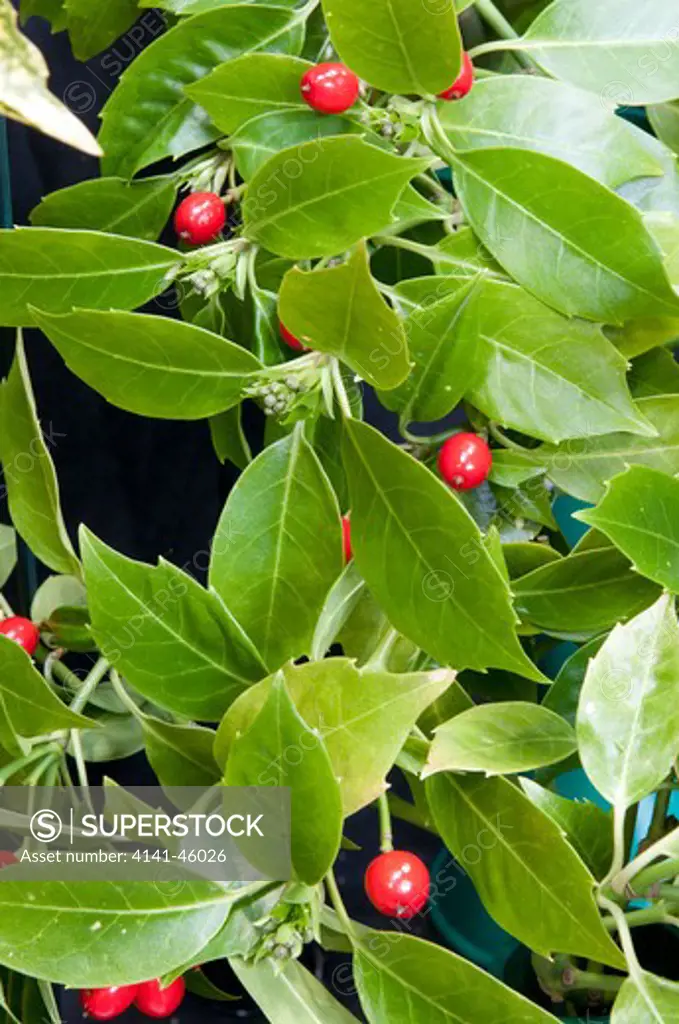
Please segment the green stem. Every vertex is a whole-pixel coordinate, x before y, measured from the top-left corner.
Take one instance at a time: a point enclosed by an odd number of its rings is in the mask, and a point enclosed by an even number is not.
[[[661,861],[646,868],[637,874],[631,877],[629,884],[635,894],[641,895],[657,883],[671,879],[675,877],[679,874],[679,858],[669,858]],[[679,897],[679,888],[676,893]]]
[[[46,746],[40,746],[24,756],[15,760],[0,771],[0,786],[5,784],[8,779],[24,768],[43,758],[48,754],[60,754],[61,748],[58,743],[53,743]]]
[[[524,454],[530,454],[531,450],[524,447],[520,444],[507,437],[497,423],[489,421],[487,427],[489,433],[501,446],[509,450],[518,452]]]
[[[500,39],[486,42],[479,45],[470,50],[469,55],[472,60],[480,56],[493,52],[516,51],[521,49],[524,43],[519,39]]]
[[[496,6],[493,0],[475,0],[475,6],[478,12],[487,24],[503,39],[518,39],[519,35],[507,19]]]
[[[661,839],[664,835],[666,830],[666,818],[671,794],[671,790],[666,790],[657,791],[651,823],[646,838],[646,843],[654,843]]]
[[[4,594],[0,593],[0,610],[5,618],[13,616],[13,611],[9,603],[4,596]]]
[[[51,659],[50,668],[51,675],[57,679],[71,691],[76,692],[81,688],[84,682],[61,661],[57,659]],[[34,655],[37,661],[43,664],[52,652],[40,644]]]
[[[72,749],[77,771],[78,781],[83,790],[87,793],[89,786],[89,782],[85,760],[79,730],[75,729],[70,732]]]
[[[338,359],[333,358],[331,362],[330,370],[336,396],[343,415],[347,419],[352,419],[353,416],[348,396],[343,382],[340,364]]]
[[[379,822],[380,828],[380,849],[381,853],[385,853],[393,851],[393,839],[391,817],[387,793],[383,792],[378,799]]]
[[[370,657],[362,667],[366,670],[374,671],[383,670],[387,670],[388,661],[392,651],[400,636],[399,632],[393,628],[389,628],[384,636],[375,649]]]
[[[568,985],[564,984],[564,991],[582,990],[604,992],[611,993],[617,993],[625,980],[625,976],[608,975],[595,972],[575,970],[572,983],[569,981]]]
[[[660,883],[654,890],[659,898],[673,904],[673,909],[676,909],[677,904],[679,904],[679,887],[671,884],[666,884]]]
[[[435,446],[440,444],[452,436],[461,432],[460,428],[456,428],[440,432],[433,435],[418,435],[411,432],[402,422],[399,426],[399,432],[404,439],[410,443],[422,446]]]
[[[330,899],[338,918],[344,929],[346,934],[351,938],[355,937],[354,927],[343,902],[334,874],[332,867],[325,876],[325,882]]]
[[[145,717],[140,709],[126,690],[122,683],[120,677],[116,671],[112,669],[110,677],[113,688],[116,694],[124,705],[136,719],[142,719]]]
[[[449,192],[435,178],[428,174],[418,174],[414,180],[428,190],[438,199],[446,201],[446,205],[450,206],[453,202],[453,198]]]
[[[99,684],[107,674],[110,668],[110,664],[107,659],[100,657],[82,684],[80,684],[78,691],[71,703],[70,708],[73,712],[78,713],[82,711]]]
[[[40,760],[26,781],[26,785],[29,787],[36,787],[43,775],[51,765],[59,756],[53,750]]]
[[[623,915],[629,928],[659,923],[663,923],[667,918],[667,906],[662,902],[651,907],[628,912]],[[603,923],[608,930],[612,932],[618,930],[619,922],[613,917],[605,918]]]
[[[383,246],[390,246],[398,248],[402,248],[420,255],[432,261],[441,257],[441,254],[433,247],[399,235],[374,235],[371,240],[376,244]]]
[[[388,800],[391,816],[399,819],[414,825],[419,828],[432,834],[438,836],[439,833],[432,823],[428,821],[416,806],[403,799],[395,794],[389,793]]]

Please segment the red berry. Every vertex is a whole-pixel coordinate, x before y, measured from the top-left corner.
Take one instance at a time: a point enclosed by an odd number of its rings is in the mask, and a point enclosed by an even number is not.
[[[462,67],[460,73],[454,83],[447,89],[439,94],[439,98],[447,100],[457,100],[462,98],[470,92],[474,83],[474,67],[468,54],[463,52]]]
[[[165,988],[161,988],[159,980],[157,979],[140,984],[134,1001],[137,1008],[144,1014],[150,1017],[158,1019],[168,1017],[179,1007],[183,1000],[186,988],[183,977],[179,977]]]
[[[351,541],[351,528],[349,516],[342,516],[342,524],[343,546],[345,560],[347,563],[352,560],[353,555]]]
[[[302,344],[285,326],[282,322],[279,322],[279,328],[281,337],[287,346],[296,351],[308,351],[307,347]]]
[[[219,196],[214,193],[193,193],[185,198],[180,204],[175,213],[174,225],[178,236],[192,245],[199,245],[213,241],[220,233],[226,222],[226,213],[224,204]]]
[[[0,869],[19,863],[19,860],[13,852],[4,850],[0,850]]]
[[[39,643],[40,635],[38,628],[28,619],[20,616],[12,616],[5,619],[0,622],[0,633],[15,641],[20,646],[30,655],[33,655]]]
[[[301,83],[302,97],[310,107],[322,113],[331,114],[341,113],[353,106],[359,96],[360,86],[358,77],[342,63],[321,63],[309,69],[302,78]]]
[[[462,491],[476,488],[487,479],[492,465],[492,453],[485,441],[477,435],[470,433],[458,433],[445,441],[439,452],[438,464],[441,475],[454,489]]]
[[[114,1019],[130,1007],[133,1002],[138,989],[138,985],[130,985],[80,990],[80,1001],[86,1015],[96,1020],[106,1021]]]
[[[427,903],[430,886],[430,874],[425,864],[415,854],[405,851],[393,851],[380,854],[369,864],[365,877],[365,887],[368,897],[375,908],[386,916],[404,919],[409,919],[419,913]]]

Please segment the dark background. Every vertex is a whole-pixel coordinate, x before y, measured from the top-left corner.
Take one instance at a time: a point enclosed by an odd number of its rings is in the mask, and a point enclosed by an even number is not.
[[[225,499],[238,473],[231,466],[221,467],[213,452],[207,422],[178,422],[144,419],[114,408],[67,370],[60,357],[38,331],[27,331],[26,338],[31,375],[43,429],[57,440],[51,451],[57,469],[66,524],[72,539],[82,521],[108,544],[134,558],[154,562],[161,555],[180,565],[190,564],[195,552],[207,550]],[[97,133],[98,114],[127,64],[162,31],[162,20],[156,11],[148,11],[127,35],[105,53],[83,65],[75,61],[65,32],[52,37],[44,21],[33,17],[24,28],[43,53],[51,70],[50,89]],[[7,123],[14,224],[26,224],[31,211],[44,195],[100,173],[97,161],[15,122]],[[364,848],[359,853],[342,853],[336,873],[352,916],[380,928],[386,925],[363,895],[362,880],[365,867],[378,850],[377,817],[369,809],[351,819],[347,833]],[[184,1024],[264,1019],[245,998],[236,1003],[211,1003],[190,995],[174,1019]],[[327,957],[314,946],[305,952],[305,964],[323,978],[354,1013],[360,1015],[344,957]],[[142,754],[126,761],[90,766],[93,785],[106,773],[123,782],[150,783],[154,780]],[[432,837],[396,822],[397,845],[417,851],[431,864],[440,844]],[[369,420],[392,434],[392,419],[369,395],[365,395]],[[75,992],[59,992],[62,1011],[68,1024],[82,1019]],[[207,968],[212,978],[230,992],[241,991],[227,968],[217,965]],[[245,430],[255,443],[263,430],[259,410],[250,406],[245,417]],[[12,335],[4,335],[1,371],[6,372],[13,351]],[[412,927],[415,934],[428,934],[432,929],[425,916]],[[11,595],[18,610],[27,611],[28,593]],[[148,1020],[133,1010],[119,1019],[126,1022]],[[148,309],[155,313],[166,312],[157,302]],[[174,245],[172,230],[162,240]],[[47,573],[38,566],[39,578]]]

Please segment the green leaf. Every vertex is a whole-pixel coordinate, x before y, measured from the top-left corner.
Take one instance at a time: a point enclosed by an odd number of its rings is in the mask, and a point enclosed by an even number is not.
[[[669,103],[647,106],[647,116],[656,135],[675,153],[679,153],[679,101]]]
[[[596,508],[576,513],[578,518],[601,531],[631,560],[636,571],[675,593],[679,593],[679,480],[657,470],[642,466],[631,466],[626,472],[610,481],[605,496]]]
[[[679,628],[672,598],[664,594],[654,605],[625,625],[617,625],[589,665],[581,692],[576,725],[581,760],[586,772],[598,790],[613,804],[623,809],[655,790],[668,773],[679,748],[679,702],[676,698],[679,678]]]
[[[78,988],[128,984],[160,976],[178,964],[189,961],[222,925],[235,899],[243,895],[243,888],[228,890],[216,883],[187,881],[180,887],[110,880],[97,882],[81,881],[74,883],[39,881],[31,882],[32,901],[26,901],[26,882],[7,882],[0,887],[0,962],[25,973]],[[100,932],[106,941],[106,956],[93,955],[94,932]]]
[[[336,267],[306,272],[293,268],[284,278],[279,297],[280,317],[287,328],[309,348],[336,356],[374,387],[389,389],[401,383],[409,373],[408,347],[403,326],[398,316],[384,300],[371,276],[366,245],[362,242],[354,249],[346,263]]]
[[[676,362],[672,352],[666,349],[656,348],[633,359],[628,380],[631,393],[635,398],[654,397],[670,395],[679,395],[679,366]]]
[[[141,0],[139,7],[159,8],[182,17],[190,17],[217,8],[236,4],[240,5],[249,4],[261,5],[262,0],[162,0],[158,3],[153,0]],[[265,6],[293,7],[297,4],[297,0],[275,0],[275,2]]]
[[[104,763],[117,760],[124,760],[144,750],[144,736],[139,721],[131,715],[103,711],[95,708],[91,713],[94,720],[99,728],[90,730],[81,736],[81,746],[85,762]],[[72,739],[67,749],[72,758],[75,754]]]
[[[265,703],[247,729],[235,737],[231,745],[225,773],[226,786],[276,786],[289,788],[291,804],[292,863],[297,877],[308,885],[318,884],[332,865],[339,850],[342,831],[342,801],[338,782],[322,737],[308,726],[295,707],[287,690],[283,673],[278,673],[271,683]]]
[[[624,555],[612,547],[573,554],[537,569],[513,583],[517,612],[532,624],[560,634],[590,634],[608,629],[620,620],[630,618],[648,606],[657,598],[659,588],[634,572]]]
[[[101,149],[85,125],[62,103],[47,88],[49,69],[41,53],[35,45],[18,30],[16,11],[9,0],[0,0],[0,110],[5,115],[32,126],[52,137],[93,156],[101,156]],[[42,9],[22,13],[42,13]]]
[[[447,846],[469,875],[486,909],[501,927],[541,955],[548,957],[557,951],[588,957],[612,966],[623,966],[624,959],[603,926],[593,895],[594,879],[554,822],[540,811],[515,785],[501,777],[485,779],[479,777],[444,774],[429,779],[426,784],[427,797],[437,826]],[[536,908],[536,913],[526,913],[530,907]]]
[[[603,434],[624,430],[648,436],[657,436],[655,429],[639,414],[631,400],[625,378],[627,363],[603,334],[600,328],[580,320],[563,318],[516,285],[486,278],[478,283],[465,311],[462,334],[468,338],[467,347],[473,346],[478,369],[465,393],[469,401],[492,419],[532,436],[557,443],[567,438]]]
[[[351,495],[353,548],[357,566],[394,627],[442,663],[459,669],[499,667],[542,681],[542,676],[524,653],[516,636],[508,585],[483,546],[479,529],[455,496],[430,471],[365,424],[352,421],[346,424],[343,440],[343,454]]]
[[[201,419],[237,405],[251,374],[261,369],[261,363],[248,351],[218,335],[187,323],[166,317],[114,311],[80,311],[55,317],[33,309],[34,319],[54,345],[70,369],[115,406],[145,416],[172,419]]]
[[[473,343],[464,330],[465,315],[474,294],[475,284],[473,280],[457,289],[451,294],[439,299],[438,292],[433,292],[436,301],[417,304],[406,320],[405,325],[408,347],[414,366],[406,381],[391,393],[382,398],[388,408],[400,412],[403,420],[409,422],[432,422],[442,418],[452,411],[483,371],[478,355],[479,350],[478,339],[474,336]],[[430,278],[430,282],[449,280]]]
[[[4,524],[0,524],[0,587],[3,587],[12,573],[17,563],[17,552],[16,533],[14,529]]]
[[[343,61],[358,75],[377,88],[392,93],[427,95],[445,90],[457,79],[461,65],[461,44],[456,11],[453,4],[430,4],[414,6],[407,0],[376,0],[367,6],[359,0],[322,0],[322,6],[332,43]]]
[[[289,961],[281,969],[269,959],[260,960],[257,964],[245,964],[241,959],[230,959],[230,965],[237,977],[269,1020],[274,1020],[278,1024],[348,1024],[357,1021],[330,993],[326,987],[310,972],[297,961]]]
[[[147,757],[154,772],[163,786],[176,787],[192,786],[209,788],[219,781],[220,773],[212,752],[215,735],[213,730],[193,725],[182,725],[166,722],[154,717],[144,715],[140,717]]]
[[[31,16],[37,16],[47,20],[50,24],[52,33],[62,31],[65,27],[64,0],[20,0],[20,17],[23,25]]]
[[[247,639],[217,597],[206,591],[188,575],[162,559],[156,567],[131,560],[109,548],[83,527],[81,531],[81,543],[94,635],[103,653],[129,680],[139,692],[162,707],[193,718],[214,719],[220,716],[236,696],[265,673],[248,643]]]
[[[353,560],[347,565],[329,592],[315,628],[310,655],[312,660],[321,660],[335,641],[338,634],[357,605],[365,588],[365,583]]]
[[[252,453],[247,439],[243,430],[241,418],[242,412],[242,406],[238,405],[215,416],[211,417],[209,422],[211,438],[216,455],[222,464],[228,461],[232,463],[240,470],[244,470],[252,460]]]
[[[149,242],[88,231],[41,228],[0,230],[0,323],[9,326],[32,326],[31,306],[36,305],[42,310],[54,313],[68,312],[75,307],[106,309],[113,307],[128,309],[136,308],[167,289],[167,273],[181,261],[176,251]]]
[[[660,314],[677,316],[679,301],[668,280],[660,254],[638,211],[605,187],[573,167],[542,153],[504,147],[463,153],[450,153],[458,193],[471,227],[506,271],[536,297],[564,314],[618,325],[627,319]],[[489,208],[493,209],[493,218],[486,216]]]
[[[632,975],[625,980],[616,998],[611,1015],[611,1024],[675,1024],[679,1017],[679,984],[637,968]]]
[[[582,859],[597,879],[602,879],[608,872],[613,860],[613,827],[612,814],[591,802],[568,799],[545,789],[529,778],[522,778],[520,782],[524,791],[532,802],[559,826]]]
[[[69,710],[59,699],[42,676],[34,667],[30,658],[22,648],[12,640],[0,635],[0,743],[4,749],[17,754],[24,753],[22,739],[51,733],[61,728],[91,729],[95,724],[90,720]]]
[[[526,575],[539,567],[559,560],[563,556],[554,549],[543,543],[521,542],[509,542],[502,545],[502,551],[510,579],[514,579]]]
[[[231,134],[257,115],[274,113],[292,108],[308,109],[301,92],[301,80],[306,71],[313,66],[306,60],[279,54],[250,53],[220,65],[208,75],[186,89],[187,95],[206,110],[212,121],[223,133]]]
[[[59,572],[80,574],[80,566],[67,533],[61,512],[57,478],[48,445],[55,446],[59,435],[51,427],[48,439],[43,436],[37,414],[22,338],[18,334],[14,359],[9,375],[0,388],[0,453],[10,514],[17,531],[35,555],[47,566]]]
[[[366,668],[358,670],[353,662],[345,658],[330,658],[297,666],[286,665],[283,670],[287,687],[297,709],[309,728],[320,733],[331,760],[335,775],[340,781],[345,817],[375,800],[385,788],[385,779],[414,725],[424,710],[452,684],[455,674],[442,668],[430,672],[398,674]],[[272,679],[267,679],[251,689],[234,703],[225,716],[218,731],[214,754],[220,764],[225,764],[236,736],[247,728],[266,701],[271,690]]]
[[[636,404],[639,410],[658,432],[659,437],[651,438],[619,432],[603,436],[569,441],[558,446],[544,445],[534,450],[536,461],[546,467],[549,478],[561,489],[582,500],[597,503],[605,494],[605,481],[623,472],[631,464],[646,465],[670,475],[679,474],[679,397],[672,395],[659,398],[640,399]]]
[[[357,137],[341,136],[311,141],[286,149],[272,157],[251,179],[243,205],[244,226],[247,237],[275,253],[295,260],[342,252],[364,237],[376,233],[390,223],[392,210],[407,181],[428,166],[429,160],[400,157],[379,149]]]
[[[371,1024],[478,1024],[480,1007],[487,1021],[510,1021],[525,1024],[550,1024],[555,1019],[544,1010],[478,967],[447,949],[411,935],[395,932],[370,931],[361,935],[354,949],[354,972],[362,1008]]]
[[[90,0],[65,0],[66,22],[74,55],[80,61],[85,61],[106,49],[133,25],[139,16],[137,0],[109,0],[93,7]]]
[[[469,227],[463,226],[452,234],[447,235],[435,246],[431,247],[431,258],[438,274],[452,275],[462,278],[475,277],[479,272],[508,281],[501,267],[496,262]]]
[[[581,647],[563,663],[552,685],[548,690],[542,702],[543,706],[554,711],[574,726],[581,690],[585,675],[590,659],[597,653],[605,637],[597,637]]]
[[[444,771],[467,772],[482,771],[488,776],[526,771],[563,760],[576,750],[575,732],[570,725],[555,713],[538,705],[517,701],[512,701],[477,706],[461,713],[436,729],[422,778]]]
[[[220,133],[210,124],[205,112],[185,94],[185,87],[203,77],[220,64],[253,50],[294,51],[302,44],[300,15],[280,7],[242,4],[222,6],[182,21],[157,39],[138,55],[123,75],[102,113],[103,125],[98,139],[106,153],[103,163],[104,173],[130,177],[143,168],[169,156],[176,158],[213,141]]]
[[[634,0],[600,0],[594,5],[585,0],[555,0],[533,22],[523,38],[516,43],[516,48],[526,50],[551,76],[572,82],[597,94],[603,102],[624,105],[662,102],[676,98],[679,69],[679,49],[676,44],[676,14],[664,0],[645,0],[643,11]]]
[[[256,116],[242,126],[228,141],[239,173],[245,181],[249,181],[262,166],[275,154],[295,145],[324,137],[358,133],[365,134],[365,128],[360,123],[339,115],[321,115],[308,108],[303,110],[294,108]]]
[[[602,105],[592,102],[591,94],[567,84],[536,76],[516,75],[498,75],[477,82],[469,95],[457,103],[443,102],[438,105],[439,119],[454,148],[460,150],[485,149],[501,146],[532,150],[550,155],[572,165],[612,189],[633,178],[663,174],[663,166],[655,152],[657,145],[640,130]]]
[[[528,451],[524,453],[510,449],[495,449],[493,453],[493,459],[489,478],[492,483],[509,488],[517,487],[526,482],[545,473],[546,467],[539,464],[532,453]]]
[[[178,181],[170,175],[150,178],[140,181],[127,182],[121,178],[101,178],[88,180],[52,193],[43,199],[30,215],[31,225],[98,231],[156,241],[172,212],[178,187]]]
[[[341,527],[336,500],[326,476],[300,428],[294,433],[264,450],[245,470],[230,494],[215,533],[210,570],[210,582],[251,639],[266,665],[273,671],[288,659],[299,657],[310,649],[314,627],[327,593],[342,568]]]

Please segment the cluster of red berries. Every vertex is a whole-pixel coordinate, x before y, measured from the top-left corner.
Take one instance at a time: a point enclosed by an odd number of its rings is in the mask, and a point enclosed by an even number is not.
[[[160,1019],[170,1017],[182,1003],[186,988],[184,980],[180,977],[163,989],[158,979],[135,985],[119,986],[81,990],[80,999],[85,1015],[95,1020],[104,1021],[113,1020],[134,1004],[139,1011],[150,1018]]]
[[[39,642],[40,636],[39,630],[29,619],[19,616],[10,616],[0,622],[0,634],[4,635],[13,640],[27,652],[31,656],[34,654]]]

